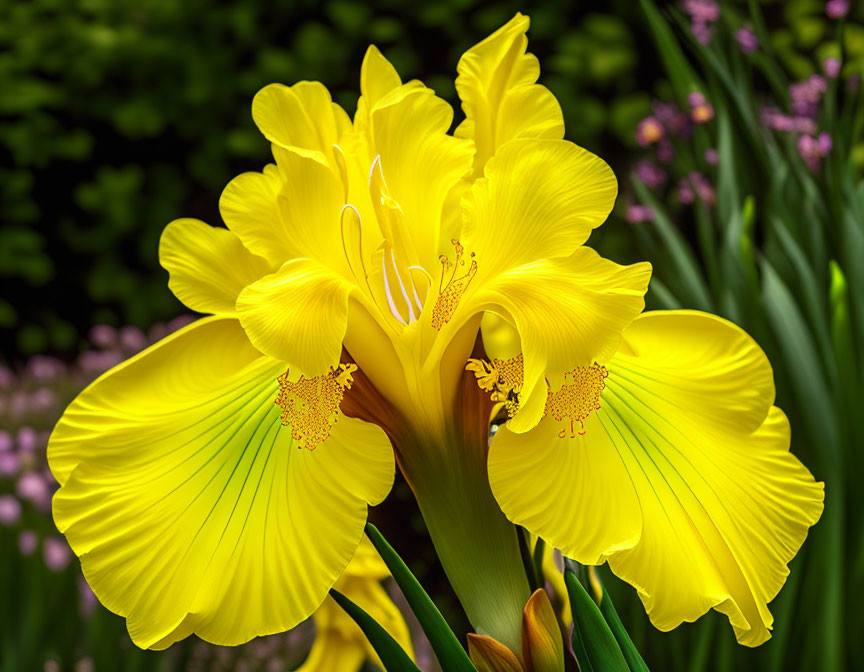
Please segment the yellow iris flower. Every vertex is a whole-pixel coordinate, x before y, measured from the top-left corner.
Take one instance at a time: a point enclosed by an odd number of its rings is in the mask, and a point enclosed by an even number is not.
[[[760,350],[741,330],[714,316],[685,312],[641,314],[651,266],[614,264],[583,245],[614,205],[618,182],[603,160],[565,140],[561,110],[551,92],[537,84],[539,62],[526,51],[528,18],[518,15],[460,59],[456,84],[466,118],[450,136],[453,109],[418,81],[405,82],[374,46],[363,60],[358,107],[353,122],[318,82],[266,86],[253,100],[253,119],[272,146],[275,163],[231,181],[219,203],[228,230],[187,219],[171,222],[161,240],[160,257],[173,292],[191,309],[210,314],[100,377],[71,404],[51,436],[48,461],[61,486],[54,500],[54,519],[75,550],[91,588],[108,608],[126,617],[130,636],[141,647],[163,648],[193,632],[212,643],[233,644],[291,628],[314,612],[348,565],[362,537],[368,506],[382,502],[392,486],[396,462],[415,493],[442,564],[474,627],[519,652],[523,608],[529,597],[512,519],[584,563],[604,563],[637,587],[656,626],[666,629],[715,607],[728,614],[742,642],[754,645],[765,638],[771,621],[766,605],[784,581],[788,562],[821,512],[822,488],[788,451],[788,424],[773,404],[771,369]],[[509,419],[486,450],[492,404],[500,403]]]

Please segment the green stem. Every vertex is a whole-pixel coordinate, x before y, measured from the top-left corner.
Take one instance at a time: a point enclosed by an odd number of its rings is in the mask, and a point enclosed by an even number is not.
[[[485,439],[476,441],[454,440],[448,445],[430,445],[421,438],[400,452],[400,466],[414,493],[442,566],[472,625],[478,633],[490,636],[509,647],[518,655],[521,648],[521,625],[522,611],[530,595],[519,549],[516,529],[505,517],[492,494],[487,475]]]

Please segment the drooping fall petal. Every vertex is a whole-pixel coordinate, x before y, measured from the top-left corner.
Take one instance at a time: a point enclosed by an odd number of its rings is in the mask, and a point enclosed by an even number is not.
[[[573,452],[600,455],[614,447],[627,473],[594,471],[583,478],[627,501],[637,496],[643,526],[637,540],[626,524],[627,512],[616,507],[596,508],[598,518],[620,534],[594,561],[596,537],[578,538],[569,528],[572,517],[585,513],[574,506],[581,481],[573,481],[573,496],[557,498],[542,512],[532,496],[514,497],[514,479],[523,479],[510,467],[519,441],[525,454],[551,443],[555,425],[545,421],[530,433],[517,436],[500,431],[493,442],[489,462],[491,484],[508,518],[545,537],[567,555],[595,562],[607,559],[614,573],[636,586],[654,625],[663,631],[699,617],[712,607],[728,616],[740,643],[753,647],[768,639],[773,620],[766,604],[776,596],[788,574],[787,565],[822,512],[824,489],[789,450],[789,423],[781,410],[775,407],[771,367],[758,345],[738,327],[718,317],[692,311],[662,311],[643,314],[625,332],[621,349],[606,365],[608,372],[598,409],[587,419],[584,436],[556,439],[567,447],[558,456],[563,473]]]
[[[274,402],[286,364],[261,355],[251,345],[236,320],[216,317],[197,321],[106,374],[92,384],[70,405],[53,432],[48,448],[49,464],[61,487],[54,499],[54,520],[80,558],[84,575],[100,601],[113,611],[126,617],[131,638],[141,648],[163,648],[192,633],[217,644],[236,645],[259,635],[285,631],[309,616],[321,603],[350,560],[362,537],[367,505],[380,502],[392,486],[394,471],[393,451],[380,428],[349,418],[338,418],[327,439],[313,450],[299,450],[290,427],[282,427],[279,407]]]
[[[198,312],[228,315],[236,314],[235,304],[238,295],[245,286],[254,282],[274,270],[263,258],[249,252],[232,232],[224,229],[213,227],[194,219],[179,219],[170,223],[165,229],[160,240],[159,256],[161,265],[169,272],[169,288],[187,307]]]

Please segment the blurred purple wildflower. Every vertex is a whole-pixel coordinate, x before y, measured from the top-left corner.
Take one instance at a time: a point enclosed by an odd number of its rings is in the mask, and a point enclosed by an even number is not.
[[[789,133],[808,133],[812,134],[816,132],[816,125],[814,121],[807,117],[800,117],[787,115],[772,107],[767,107],[762,109],[762,121],[768,128],[779,131]]]
[[[16,435],[16,441],[19,452],[29,452],[34,450],[38,447],[39,439],[38,434],[34,428],[26,426],[19,429]]]
[[[825,7],[826,15],[832,19],[839,19],[843,18],[848,14],[850,7],[848,0],[828,0]]]
[[[675,103],[665,101],[655,100],[652,104],[652,115],[662,124],[668,136],[685,135],[689,130],[689,121],[687,115],[682,112]]]
[[[744,27],[736,31],[735,38],[742,52],[748,54],[756,51],[759,47],[759,42],[755,33],[751,29]]]
[[[809,79],[790,85],[789,92],[793,114],[800,117],[806,117],[815,119],[818,114],[818,107],[822,95],[827,89],[827,83],[824,77],[815,73]]]
[[[706,123],[714,118],[714,110],[701,92],[691,92],[688,97],[688,102],[690,106],[690,117],[693,122],[697,124],[701,124]]]
[[[663,126],[656,118],[649,116],[639,122],[636,129],[636,140],[642,147],[646,147],[663,139],[664,135],[664,130]]]
[[[0,452],[4,452],[9,450],[13,447],[13,443],[11,435],[6,431],[0,429]]]
[[[87,582],[83,576],[79,575],[78,580],[78,586],[80,601],[80,610],[83,616],[89,616],[94,610],[98,604],[98,600]]]
[[[91,327],[89,334],[89,339],[92,344],[102,348],[111,348],[117,343],[117,332],[112,326],[104,324],[99,324]]]
[[[717,165],[718,159],[718,155],[716,149],[710,148],[705,151],[704,156],[705,160],[708,164],[713,166]]]
[[[18,473],[20,463],[18,455],[12,452],[7,451],[0,453],[0,476],[12,476]]]
[[[675,155],[674,147],[671,142],[667,140],[662,140],[658,146],[657,153],[657,157],[660,162],[664,164],[670,164],[674,161]]]
[[[691,23],[691,29],[695,37],[700,44],[706,45],[711,41],[714,31],[714,25],[719,18],[720,12],[718,4],[715,0],[684,0],[682,7],[685,13],[690,17]]]
[[[799,153],[810,169],[814,171],[818,170],[821,162],[821,159],[829,153],[832,147],[832,140],[830,134],[823,132],[819,136],[805,135],[799,137],[797,145]]]
[[[50,511],[51,490],[48,484],[41,474],[34,471],[28,471],[19,477],[16,487],[16,493],[21,499],[29,501],[41,511],[46,512]]]
[[[133,326],[125,326],[119,331],[120,342],[123,348],[130,353],[136,353],[148,346],[147,336],[139,329]]]
[[[22,508],[20,502],[12,495],[8,494],[0,495],[0,525],[9,526],[15,525],[18,521],[20,517]]]
[[[48,569],[57,572],[64,570],[68,565],[71,560],[71,552],[66,542],[62,537],[56,536],[45,537],[43,544],[43,559]]]
[[[643,205],[631,205],[627,208],[626,215],[627,221],[631,223],[639,223],[654,220],[654,212],[651,207]]]
[[[681,179],[678,184],[678,198],[681,203],[688,204],[694,202],[697,197],[708,205],[714,205],[716,201],[716,194],[710,182],[705,176],[695,171],[690,173],[687,177]]]
[[[654,162],[646,160],[643,160],[636,163],[634,167],[634,171],[637,178],[650,189],[656,190],[662,188],[665,184],[667,180],[667,175],[665,170]]]
[[[18,539],[18,545],[19,551],[22,555],[29,556],[36,550],[38,543],[38,538],[35,532],[31,530],[25,530],[20,533]]]
[[[825,59],[823,66],[826,76],[831,79],[835,79],[839,76],[842,66],[842,62],[837,58],[830,57]]]

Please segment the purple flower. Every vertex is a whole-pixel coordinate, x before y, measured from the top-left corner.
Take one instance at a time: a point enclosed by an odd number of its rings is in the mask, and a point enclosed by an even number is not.
[[[16,488],[16,493],[21,499],[30,501],[39,509],[46,512],[50,509],[50,504],[51,494],[49,486],[43,477],[38,472],[28,471],[19,478]]]
[[[123,355],[117,351],[109,350],[101,351],[89,350],[81,354],[78,361],[80,367],[86,374],[100,374],[118,364],[124,359]]]
[[[717,165],[718,159],[718,155],[716,150],[712,148],[708,148],[710,149],[705,150],[704,157],[706,162],[710,165]]]
[[[33,377],[39,380],[50,380],[56,378],[65,372],[65,365],[59,360],[55,358],[42,355],[36,355],[31,358],[27,365],[27,371]]]
[[[790,133],[809,133],[811,134],[816,132],[816,125],[812,118],[792,116],[784,114],[775,108],[767,107],[762,109],[762,121],[767,127],[778,131]]]
[[[634,167],[634,171],[637,178],[650,189],[660,189],[665,185],[667,178],[666,172],[658,165],[651,161],[644,160],[636,163]]]
[[[0,525],[11,526],[17,523],[20,517],[22,508],[20,502],[13,495],[5,494],[0,496]]]
[[[11,437],[9,433],[4,430],[0,430],[0,452],[10,451],[13,446],[13,442]]]
[[[643,148],[660,141],[664,136],[664,129],[662,125],[656,118],[649,116],[638,123],[636,131],[636,140]]]
[[[758,49],[759,43],[757,36],[751,29],[745,27],[736,31],[735,38],[741,50],[746,54],[752,53]]]
[[[642,205],[631,205],[627,209],[626,216],[627,221],[631,223],[639,223],[653,220],[654,216],[654,210],[648,206]]]
[[[690,117],[693,122],[697,124],[703,124],[714,118],[714,109],[707,101],[702,93],[698,92],[692,92],[688,97],[688,102],[691,108],[690,113]]]
[[[120,341],[124,349],[130,352],[137,352],[145,348],[149,344],[145,335],[139,328],[132,326],[125,326],[119,331]]]
[[[31,530],[26,530],[21,532],[18,538],[18,543],[19,551],[22,555],[27,556],[31,555],[35,551],[38,544],[38,538],[35,532]]]
[[[719,18],[720,12],[718,4],[713,0],[685,0],[682,4],[684,12],[690,16],[691,22],[691,29],[695,37],[700,44],[707,45],[712,39],[714,32],[714,25]]]
[[[89,339],[93,345],[105,349],[113,347],[117,341],[117,332],[112,326],[105,324],[99,324],[92,327],[89,333]]]
[[[668,135],[685,135],[689,130],[689,121],[687,115],[682,112],[675,103],[657,100],[652,102],[652,111],[653,115],[662,125]]]
[[[58,401],[56,393],[52,389],[46,388],[40,388],[31,395],[30,402],[31,410],[38,413],[43,413],[52,409],[57,405]]]
[[[842,66],[840,59],[830,57],[825,59],[823,66],[827,77],[831,79],[835,79],[839,76]]]
[[[832,140],[830,136],[827,132],[821,132],[818,137],[810,135],[801,135],[798,140],[797,147],[800,155],[811,170],[815,171],[819,169],[822,158],[828,154],[832,147]]]
[[[38,445],[38,434],[34,428],[26,426],[19,429],[16,436],[16,441],[19,451],[24,452],[29,452],[35,450]]]
[[[13,476],[19,471],[20,461],[18,455],[12,452],[6,451],[0,453],[0,476]]]
[[[848,0],[828,0],[825,7],[826,15],[832,19],[839,19],[843,18],[848,14],[850,7]]]
[[[43,543],[43,559],[47,567],[52,571],[58,572],[64,570],[68,565],[71,560],[71,552],[63,537],[52,536],[46,537]]]
[[[10,369],[4,366],[0,366],[0,389],[6,389],[12,386],[15,380],[15,376]]]
[[[793,114],[800,117],[815,118],[818,114],[818,106],[822,95],[827,89],[827,81],[820,75],[814,74],[808,79],[802,82],[790,85],[789,92]]]
[[[697,197],[708,205],[714,205],[716,201],[716,195],[714,190],[707,178],[700,173],[693,171],[686,178],[682,178],[678,184],[678,198],[681,203],[693,203]]]
[[[819,134],[817,140],[817,144],[820,152],[823,157],[827,155],[830,151],[833,145],[833,143],[830,134],[827,132],[823,132]]]

